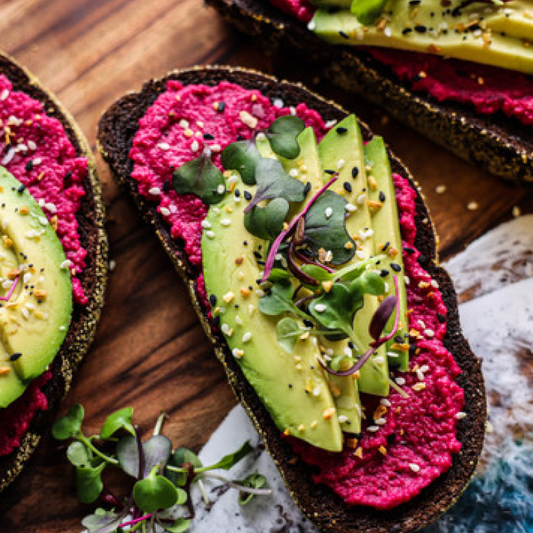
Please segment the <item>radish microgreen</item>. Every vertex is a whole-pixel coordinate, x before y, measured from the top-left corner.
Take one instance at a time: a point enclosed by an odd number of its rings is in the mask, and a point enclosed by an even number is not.
[[[112,413],[105,421],[98,435],[86,436],[82,431],[84,412],[82,405],[73,405],[65,416],[55,422],[52,429],[53,436],[59,440],[71,440],[67,450],[67,458],[75,468],[75,480],[78,499],[83,503],[88,504],[100,501],[112,509],[99,508],[82,520],[82,525],[91,533],[115,533],[119,531],[141,531],[145,533],[156,533],[160,532],[177,533],[187,531],[195,514],[191,493],[192,486],[197,484],[206,504],[210,503],[202,481],[209,478],[221,481],[228,487],[239,490],[239,504],[247,503],[256,495],[267,495],[272,492],[265,487],[266,479],[256,472],[242,481],[234,481],[211,471],[216,470],[229,470],[253,450],[247,441],[236,451],[223,457],[214,464],[204,466],[196,454],[187,448],[181,447],[173,451],[171,441],[160,433],[166,415],[161,415],[150,438],[142,443],[140,429],[132,423],[133,408],[128,407]],[[125,494],[116,497],[106,486],[101,476],[109,468],[120,470],[133,480],[126,487]]]

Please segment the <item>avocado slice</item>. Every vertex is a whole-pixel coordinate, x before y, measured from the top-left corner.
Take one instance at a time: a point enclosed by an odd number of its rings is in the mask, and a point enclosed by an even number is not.
[[[389,158],[383,138],[376,136],[369,142],[364,147],[367,164],[371,168],[368,179],[369,183],[369,198],[375,203],[375,207],[371,209],[376,253],[385,255],[379,266],[383,273],[387,272],[384,278],[388,285],[387,297],[395,293],[393,276],[398,276],[400,320],[399,326],[394,338],[387,342],[387,353],[390,365],[397,366],[403,371],[409,371],[409,350],[407,304],[407,293],[404,278],[404,268],[401,236],[395,190]],[[384,331],[384,335],[389,334],[392,330],[395,321],[393,316]]]
[[[307,201],[323,187],[322,175],[323,171],[316,136],[312,128],[308,126],[298,137],[298,143],[300,147],[300,153],[298,157],[292,160],[277,156],[289,174],[305,183],[310,183],[310,190],[307,197]],[[357,381],[351,376],[344,377],[326,374],[338,414],[341,421],[341,427],[344,432],[359,433],[361,429],[361,403],[358,391]],[[321,344],[326,350],[331,350],[333,354],[343,354],[348,347],[348,342],[344,340],[335,342],[321,339]],[[295,215],[294,208],[289,212],[290,216]],[[307,202],[303,202],[298,208],[303,208]],[[262,155],[268,153],[263,147]]]
[[[376,46],[437,54],[518,71],[533,75],[533,55],[527,44],[533,34],[533,19],[529,16],[530,2],[523,0],[515,0],[504,7],[472,5],[462,8],[457,15],[454,9],[459,3],[453,5],[451,9],[443,9],[439,0],[429,0],[419,3],[409,3],[405,1],[389,0],[382,11],[387,15],[378,17],[374,24],[364,25],[347,9],[318,9],[309,25],[316,34],[330,44]]]
[[[262,265],[257,262],[267,255],[267,243],[251,235],[244,227],[243,220],[246,201],[242,200],[244,191],[254,193],[255,187],[246,186],[240,180],[236,183],[241,196],[229,195],[220,203],[210,208],[204,223],[205,230],[202,240],[205,285],[214,305],[214,316],[220,316],[221,330],[231,351],[236,358],[245,376],[269,412],[280,431],[294,436],[322,449],[333,451],[342,451],[342,433],[336,414],[335,404],[323,370],[317,362],[318,348],[313,338],[298,341],[292,354],[285,352],[278,342],[276,328],[279,317],[269,317],[258,310],[259,299],[263,294],[255,282],[262,276]]]
[[[0,407],[6,407],[20,396],[31,381],[42,374],[53,360],[59,350],[68,330],[72,312],[72,287],[68,265],[62,245],[38,204],[25,187],[4,169],[0,167],[0,225],[2,236],[0,243],[0,296],[6,297],[17,278],[16,286],[8,302],[0,300],[0,370],[0,394]]]
[[[355,115],[350,115],[330,130],[319,143],[319,153],[324,172],[323,183],[330,180],[333,172],[338,172],[338,180],[329,188],[345,198],[355,210],[349,214],[346,223],[347,232],[358,242],[356,254],[353,261],[359,261],[367,259],[375,254],[372,222],[368,202],[368,186],[365,167],[363,141]],[[388,397],[389,391],[388,365],[385,348],[381,346],[361,369],[358,385],[361,392]],[[355,316],[354,331],[360,342],[360,350],[364,352],[373,340],[368,331],[369,324],[379,304],[376,296],[365,295],[364,306]]]

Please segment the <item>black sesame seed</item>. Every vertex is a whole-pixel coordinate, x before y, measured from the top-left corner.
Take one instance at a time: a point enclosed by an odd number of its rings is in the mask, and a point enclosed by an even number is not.
[[[325,169],[325,171],[324,172],[330,175],[334,175],[336,172],[335,170],[329,169]]]
[[[220,315],[216,315],[213,319],[213,323],[217,328],[220,325],[221,319]]]
[[[68,171],[66,174],[64,179],[66,180],[70,179],[72,175],[72,171]]]
[[[409,348],[409,352],[412,356],[414,354],[417,348],[416,344],[410,344]]]
[[[404,247],[404,251],[410,255],[414,254],[415,252],[415,250],[411,248],[407,247]]]
[[[338,127],[337,126],[336,131],[338,134],[343,134],[347,132],[348,131],[347,128],[343,127]]]
[[[257,251],[254,251],[253,254],[257,259],[262,259],[262,255]]]
[[[241,194],[239,189],[235,189],[234,193],[236,197],[240,197],[240,193]]]
[[[241,141],[245,139],[244,138],[242,135],[238,134],[237,137],[237,141]]]
[[[215,294],[211,294],[210,296],[209,294],[209,300],[212,307],[215,307],[217,302],[217,298]]]
[[[380,202],[384,202],[386,199],[386,197],[383,191],[380,191],[379,196],[379,200]]]
[[[442,314],[441,313],[437,313],[436,315],[439,322],[440,323],[444,323],[446,321],[446,317]]]
[[[31,160],[27,162],[25,166],[26,171],[31,171],[33,168],[33,164],[34,166],[33,160]]]
[[[305,186],[304,189],[304,195],[307,195],[311,189],[311,182],[308,181]]]
[[[396,439],[396,433],[391,433],[391,434],[387,436],[387,441],[388,445],[393,444]]]
[[[382,250],[382,251],[386,251],[390,244],[390,242],[388,241],[383,245]]]
[[[226,103],[224,102],[219,102],[217,107],[217,111],[221,113],[225,110],[226,106]]]
[[[348,182],[344,182],[343,185],[344,188],[347,192],[351,193],[352,191],[352,187],[350,183]]]
[[[244,240],[246,241],[243,241],[243,245],[246,246],[248,245],[248,241]]]
[[[345,39],[349,39],[348,35],[343,31],[341,30],[338,32],[341,37]]]
[[[427,29],[426,26],[422,25],[416,25],[414,28],[414,30],[418,33],[422,33],[420,34],[426,33]]]
[[[421,254],[418,258],[418,263],[422,266],[424,266],[424,264],[427,264],[428,260],[427,256],[423,254]]]
[[[389,271],[385,269],[382,269],[380,272],[380,276],[383,277],[387,277],[385,276],[389,275]]]
[[[395,272],[400,272],[401,270],[401,266],[396,263],[392,262],[391,261],[390,266]]]
[[[244,191],[244,198],[249,201],[252,199],[252,194],[248,191]]]
[[[18,193],[23,193],[26,188],[27,187],[23,184],[21,184],[19,188],[17,190]]]
[[[10,361],[15,361],[19,359],[22,355],[22,353],[13,353],[10,357]]]
[[[288,385],[288,389],[289,387],[290,389],[294,386],[293,385],[289,383]]]
[[[169,191],[171,186],[169,181],[165,181],[163,184],[162,188],[164,192],[168,192]]]
[[[215,138],[212,134],[208,133],[204,133],[203,136],[204,139],[207,140],[214,140]]]
[[[413,31],[412,28],[408,28],[410,27],[403,29],[402,32],[403,35],[406,35],[412,32]]]
[[[394,338],[394,341],[397,343],[401,343],[399,344],[403,343],[404,340],[402,336],[398,335],[397,334]]]
[[[306,327],[313,327],[314,325],[314,323],[312,321],[305,319],[304,318],[303,323]]]
[[[354,179],[358,176],[359,172],[359,171],[358,167],[353,166],[351,174],[352,174],[352,178],[354,178]]]

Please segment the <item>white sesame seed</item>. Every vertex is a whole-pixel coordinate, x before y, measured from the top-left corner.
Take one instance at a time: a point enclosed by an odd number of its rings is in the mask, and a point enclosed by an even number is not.
[[[437,281],[433,279],[432,281],[431,279],[430,285],[434,288],[439,288],[439,285]]]
[[[41,215],[38,219],[41,225],[46,226],[49,224],[48,219],[46,217],[42,216]]]
[[[29,309],[23,308],[22,307],[21,312],[23,317],[27,320],[29,318],[30,314],[28,310]]]
[[[257,126],[258,122],[258,119],[253,116],[247,111],[244,110],[239,113],[239,117],[241,121],[244,124],[250,128],[253,129]]]
[[[232,351],[233,356],[238,359],[242,358],[243,354],[244,356],[244,351],[236,348],[235,347]]]
[[[69,269],[72,265],[72,261],[68,259],[67,259],[61,263],[60,266],[61,269]]]
[[[329,129],[336,125],[337,124],[337,120],[335,119],[328,121],[325,123],[325,127]]]
[[[35,158],[33,161],[33,166],[39,166],[42,162],[42,158]]]
[[[362,250],[356,250],[355,254],[359,259],[364,260],[366,257],[365,252]]]
[[[148,193],[154,196],[157,196],[161,194],[161,191],[159,187],[153,187],[149,189]]]
[[[339,169],[339,170],[343,168],[345,164],[345,160],[341,158],[341,159],[338,160],[337,165],[337,169]]]
[[[367,431],[370,432],[376,432],[381,428],[378,426],[372,425],[374,426],[371,426],[367,427]]]
[[[289,171],[289,175],[294,178],[297,178],[299,175],[299,173],[297,169],[292,169]]]
[[[14,282],[13,280],[4,280],[2,283],[2,288],[7,289],[11,288]]]
[[[416,373],[419,381],[424,381],[424,377],[425,377],[423,372],[419,369],[418,369]]]
[[[8,227],[9,223],[9,221],[7,218],[2,220],[2,224],[1,225],[3,230],[4,230]]]
[[[190,147],[192,152],[197,152],[199,150],[200,146],[197,140],[194,140],[191,144],[191,146]]]
[[[229,325],[225,323],[224,322],[221,326],[221,332],[227,335],[229,333],[230,329]]]
[[[310,31],[314,31],[316,29],[316,25],[315,21],[311,20],[307,25],[308,30]]]
[[[211,230],[209,230],[205,232],[205,235],[210,239],[214,239],[215,237],[215,232]]]
[[[59,330],[61,331],[65,331],[66,330],[66,326],[62,325],[63,326],[59,326]]]
[[[7,165],[13,158],[16,152],[16,151],[13,147],[8,150],[8,151],[1,161],[2,166],[3,165]]]
[[[252,333],[251,332],[247,332],[243,335],[242,340],[243,341],[241,342],[246,343],[250,341],[252,337]]]
[[[427,328],[429,329],[425,329],[423,332],[424,335],[429,338],[433,338],[435,336],[435,332],[431,329]]]
[[[426,327],[426,325],[424,321],[420,319],[418,319],[417,322],[419,326],[423,329],[427,328]]]
[[[333,213],[333,209],[331,207],[327,207],[325,210],[325,215],[328,220],[332,215]]]
[[[399,356],[399,354],[395,352],[389,351],[386,352],[386,353],[388,357],[394,358],[398,358]]]
[[[168,143],[162,142],[157,145],[161,150],[166,151],[170,149],[170,145]]]
[[[278,98],[277,98],[273,100],[273,104],[275,107],[280,108],[284,107],[284,103],[282,99]]]
[[[409,285],[410,283],[410,278],[408,276],[404,276],[404,281],[406,285]]]
[[[255,294],[260,298],[264,296],[265,294],[263,290],[259,289],[257,289],[256,291],[255,289]]]
[[[169,216],[171,214],[169,209],[165,207],[161,207],[160,209],[160,213],[164,216]]]
[[[342,424],[348,421],[348,417],[344,415],[339,415],[338,418],[338,422]]]
[[[344,354],[348,357],[352,357],[353,353],[352,349],[348,346],[346,346],[343,351]]]
[[[467,413],[463,412],[459,412],[455,415],[456,419],[460,419],[458,420],[465,418],[467,415]]]
[[[202,228],[206,229],[210,229],[212,227],[210,222],[205,219],[201,222],[201,224]]]
[[[23,279],[23,283],[25,284],[29,283],[33,276],[32,275],[30,272],[28,272],[24,274]]]
[[[226,188],[224,185],[220,184],[217,188],[217,193],[222,194],[225,192]]]
[[[373,358],[373,362],[377,364],[381,364],[385,363],[385,358],[382,356],[377,356]]]
[[[231,220],[227,218],[223,219],[220,222],[221,225],[226,227],[231,225]]]
[[[316,386],[313,390],[312,392],[313,396],[317,397],[319,396],[321,392],[321,388],[320,386]]]
[[[117,264],[115,260],[110,260],[109,263],[109,270],[111,271],[115,270]]]
[[[37,149],[37,147],[36,143],[32,140],[28,140],[27,143],[29,149],[33,150],[33,151]]]
[[[386,407],[391,407],[391,404],[389,400],[385,398],[383,398],[380,400],[380,404]]]
[[[345,209],[347,212],[352,213],[356,211],[357,209],[358,208],[354,205],[350,203],[348,203],[347,205],[346,203]]]
[[[8,98],[9,94],[9,90],[8,89],[4,89],[1,94],[0,96],[0,100],[3,101],[4,101]]]
[[[423,365],[420,367],[420,371],[424,373],[429,371],[430,367],[427,365]]]
[[[383,31],[383,32],[385,36],[390,38],[392,35],[392,31],[390,27],[385,27]]]
[[[211,151],[217,153],[221,151],[221,147],[220,144],[214,144],[210,146]]]
[[[473,201],[467,204],[467,209],[470,211],[474,211],[478,209],[479,208],[479,204],[477,202]]]
[[[397,377],[396,379],[396,383],[400,386],[401,386],[405,385],[406,381],[405,379],[401,377]]]
[[[190,128],[189,127],[189,122],[187,120],[183,119],[182,118],[179,122],[179,126],[184,129]]]
[[[294,106],[290,106],[289,109],[291,115],[295,116],[296,114],[296,108]]]
[[[319,313],[323,313],[325,310],[326,312],[327,306],[324,304],[317,304],[314,306],[314,310]]]
[[[438,185],[435,189],[436,193],[440,195],[445,193],[447,189],[446,185],[442,184],[440,185]]]
[[[366,199],[366,195],[365,194],[361,194],[357,199],[357,203],[361,205],[362,204],[364,203]]]
[[[414,473],[418,473],[420,470],[420,466],[414,463],[409,463],[409,467]]]
[[[386,424],[386,419],[384,418],[379,418],[375,420],[374,419],[374,423],[379,426],[382,426]]]
[[[239,315],[236,315],[235,317],[235,321],[238,325],[242,325],[243,324],[242,320]]]

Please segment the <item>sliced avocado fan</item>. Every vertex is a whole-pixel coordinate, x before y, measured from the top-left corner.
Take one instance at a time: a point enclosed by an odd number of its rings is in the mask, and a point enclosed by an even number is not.
[[[39,205],[24,186],[4,169],[0,167],[0,374],[0,408],[5,408],[22,395],[31,381],[44,373],[59,351],[69,327],[72,313],[72,287],[69,268],[62,245]]]

